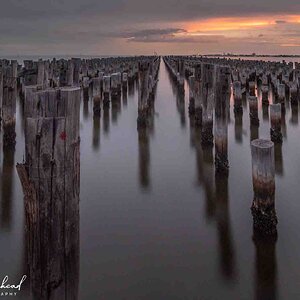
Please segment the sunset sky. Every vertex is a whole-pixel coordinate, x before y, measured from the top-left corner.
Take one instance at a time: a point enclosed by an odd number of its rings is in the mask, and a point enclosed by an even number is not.
[[[113,55],[144,54],[152,54],[156,52],[160,54],[195,54],[231,52],[237,53],[282,54],[300,54],[300,0],[254,0],[248,1],[234,0],[125,0],[10,0],[1,3],[0,18],[0,55],[59,54]]]

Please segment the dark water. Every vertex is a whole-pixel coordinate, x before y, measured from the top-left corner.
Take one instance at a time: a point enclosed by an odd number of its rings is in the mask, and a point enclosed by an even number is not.
[[[276,149],[276,208],[278,219],[278,239],[276,243],[253,242],[252,218],[250,209],[253,198],[251,171],[250,140],[251,134],[269,138],[269,125],[265,112],[259,111],[260,123],[259,133],[250,130],[247,102],[245,102],[242,122],[234,118],[232,102],[230,121],[228,130],[230,171],[228,180],[215,180],[213,158],[213,153],[202,150],[199,132],[195,131],[188,117],[188,87],[186,86],[185,100],[179,97],[163,63],[161,65],[155,103],[154,125],[149,135],[139,135],[136,129],[137,109],[137,91],[122,100],[119,108],[110,109],[108,113],[101,112],[101,120],[93,119],[92,101],[81,105],[81,182],[80,205],[80,284],[79,299],[223,299],[297,299],[300,295],[300,220],[299,184],[300,166],[299,156],[300,148],[298,111],[288,105],[285,117],[283,149]],[[0,277],[9,275],[12,281],[17,281],[26,273],[25,252],[23,195],[14,165],[22,161],[24,149],[21,108],[18,104],[17,119],[17,143],[15,153],[1,153],[0,227],[1,265]],[[29,299],[29,280],[19,294],[19,299]]]

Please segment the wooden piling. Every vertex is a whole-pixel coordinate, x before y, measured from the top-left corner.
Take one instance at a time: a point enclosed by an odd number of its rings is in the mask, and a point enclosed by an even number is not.
[[[277,104],[271,104],[270,107],[270,116],[271,126],[270,130],[271,140],[275,143],[282,143],[281,121],[282,117],[281,114],[282,116],[281,104],[279,103]]]
[[[2,106],[2,113],[3,129],[4,133],[3,136],[3,147],[8,148],[14,148],[16,141],[15,125],[16,121],[15,117],[16,113],[17,84],[17,63],[12,63],[3,68],[4,73],[3,74],[3,83]]]
[[[194,115],[195,113],[195,76],[190,76],[189,79],[189,113],[190,115]]]
[[[202,110],[202,125],[201,142],[203,146],[213,146],[213,118],[214,96],[214,87],[215,71],[215,67],[213,64],[209,64],[205,63],[206,64],[202,64],[201,73],[201,88]]]
[[[78,299],[79,269],[79,188],[80,184],[79,127],[80,88],[65,88],[57,91],[45,91],[41,93],[40,98],[36,98],[35,109],[27,110],[30,117],[26,118],[25,139],[25,163],[17,164],[17,169],[24,193],[24,201],[26,221],[26,231],[30,281],[34,299]]]
[[[139,64],[139,80],[138,101],[138,113],[137,124],[138,128],[141,127],[146,127],[148,122],[147,120],[148,102],[147,104],[149,93],[148,87],[149,77],[149,63],[148,61],[144,61]]]
[[[240,81],[236,81],[234,82],[233,83],[233,87],[234,105],[234,112],[237,113],[243,113],[242,100],[242,88],[241,83]]]
[[[252,173],[253,183],[254,197],[251,209],[252,210],[254,230],[262,235],[272,235],[276,234],[277,218],[275,208],[275,171],[274,148],[274,142],[267,140],[258,139],[251,142],[252,166]]]
[[[258,126],[259,126],[258,108],[258,100],[256,96],[250,96],[248,97],[249,107],[249,113],[251,125]]]
[[[197,64],[194,69],[195,83],[194,89],[195,105],[195,126],[197,127],[201,127],[202,125],[202,110],[201,91],[200,87],[201,83],[201,64]]]
[[[228,67],[219,67],[219,65],[216,69],[216,75],[215,108],[215,169],[217,174],[228,176],[229,167],[228,158],[228,118],[230,95],[229,91],[230,89],[230,79],[231,73]]]
[[[109,107],[110,97],[110,91],[111,77],[109,76],[104,76],[103,79],[103,106],[105,107]]]

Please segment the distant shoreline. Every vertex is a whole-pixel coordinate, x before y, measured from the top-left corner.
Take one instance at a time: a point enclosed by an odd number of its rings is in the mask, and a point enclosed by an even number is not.
[[[298,58],[300,57],[300,53],[299,55],[269,55],[260,55],[242,54],[206,54],[204,55],[200,55],[198,56],[216,57],[244,57],[259,58],[263,57],[280,58]]]

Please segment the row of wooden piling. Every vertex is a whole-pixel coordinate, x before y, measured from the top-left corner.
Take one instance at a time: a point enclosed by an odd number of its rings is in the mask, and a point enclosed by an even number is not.
[[[139,127],[148,127],[149,111],[154,99],[160,60],[157,56],[123,57],[96,59],[84,59],[74,58],[67,60],[63,59],[41,60],[36,61],[26,60],[20,66],[17,61],[0,60],[0,104],[2,123],[4,134],[3,140],[5,146],[15,146],[16,101],[19,96],[23,108],[25,123],[25,154],[23,163],[16,164],[23,190],[26,221],[26,234],[29,274],[34,299],[75,299],[78,292],[79,268],[79,208],[80,164],[80,142],[79,127],[81,98],[88,102],[90,93],[92,94],[94,117],[100,117],[101,108],[108,110],[110,105],[118,103],[121,94],[127,94],[127,88],[136,81],[139,87],[138,122]]]
[[[277,220],[275,208],[275,174],[274,143],[282,143],[281,125],[282,115],[285,111],[285,103],[290,99],[292,105],[298,104],[299,94],[300,70],[291,64],[268,62],[258,62],[197,57],[170,56],[164,58],[167,67],[179,88],[180,84],[178,73],[178,66],[184,65],[184,73],[188,79],[189,93],[189,110],[190,118],[194,119],[195,126],[201,127],[201,142],[203,147],[212,147],[215,143],[215,168],[216,174],[228,176],[228,139],[227,134],[231,91],[234,99],[234,112],[237,117],[243,115],[242,98],[247,97],[249,106],[250,125],[256,129],[259,125],[257,88],[261,90],[263,106],[270,106],[270,140],[252,139],[251,144],[254,198],[252,205],[252,211],[254,228],[257,233],[264,236],[271,235],[276,236],[276,230]],[[269,100],[273,95],[273,100],[271,104]]]

